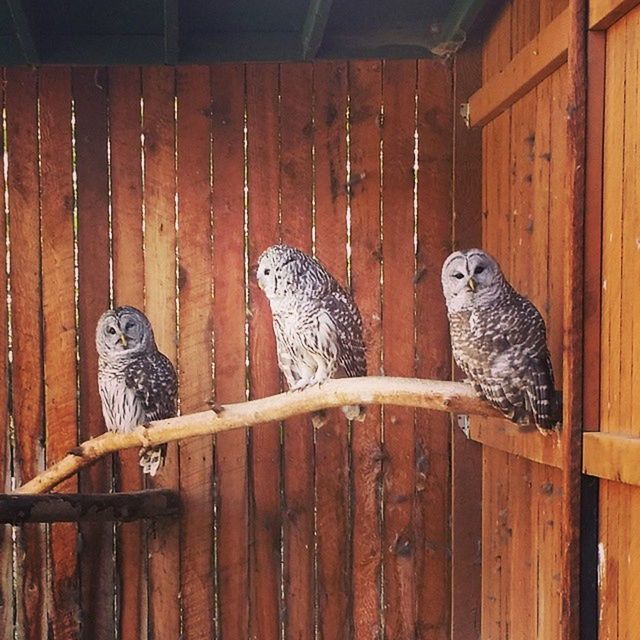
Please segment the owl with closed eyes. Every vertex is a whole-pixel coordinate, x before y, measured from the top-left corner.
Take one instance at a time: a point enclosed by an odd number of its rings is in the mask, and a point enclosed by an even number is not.
[[[122,306],[105,312],[98,321],[96,332],[96,345],[99,357],[98,368],[98,382],[104,419],[108,430],[126,432],[151,421],[173,417],[177,414],[177,376],[171,361],[158,350],[150,322],[142,312],[131,306]],[[163,463],[166,452],[166,444],[159,447],[143,448],[140,453],[140,463],[144,473],[154,476]]]
[[[534,424],[542,433],[547,433],[561,420],[561,404],[559,394],[555,389],[551,360],[547,345],[545,322],[532,302],[514,290],[505,278],[496,260],[480,249],[453,252],[445,261],[442,270],[442,285],[448,311],[453,357],[480,396],[502,412],[508,419],[521,425]]]
[[[260,256],[257,271],[258,284],[268,298],[272,313],[279,366],[291,390],[297,390],[320,384],[331,378],[357,377],[366,375],[366,359],[361,316],[353,299],[319,261],[296,248],[285,245],[273,245]],[[345,406],[342,410],[349,419],[363,419],[364,413],[360,406]]]

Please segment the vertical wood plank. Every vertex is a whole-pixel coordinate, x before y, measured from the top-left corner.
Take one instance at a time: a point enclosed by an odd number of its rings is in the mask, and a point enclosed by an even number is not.
[[[144,67],[142,73],[143,98],[145,231],[144,238],[145,264],[145,310],[153,327],[158,348],[175,364],[177,358],[176,275],[175,184],[175,120],[174,116],[175,70],[167,67]],[[151,529],[149,539],[149,632],[152,638],[172,640],[180,635],[179,579],[180,571],[179,545],[181,527],[177,521],[163,522],[156,521]],[[177,443],[169,443],[165,464],[150,484],[156,488],[176,488],[179,484],[179,468]]]
[[[280,530],[281,524],[280,501],[280,423],[268,423],[251,432],[251,473],[250,524],[251,529],[250,562],[250,638],[268,640],[280,638]],[[249,64],[246,69],[247,81],[248,162],[248,193],[249,265],[256,265],[263,250],[278,241],[279,191],[279,81],[278,64]],[[251,397],[264,397],[280,392],[280,382],[276,357],[275,339],[268,300],[258,287],[256,278],[251,277],[249,284],[249,300],[252,313],[249,319],[250,379]]]
[[[314,637],[314,455],[313,428],[308,416],[298,416],[284,422],[283,457],[284,504],[283,525],[285,636],[288,640]],[[284,64],[280,66],[281,122],[280,132],[281,234],[282,241],[311,253],[313,213],[313,167],[312,162],[313,120],[312,106],[313,94],[313,66],[309,64]]]
[[[72,70],[72,83],[75,108],[78,215],[78,278],[80,417],[79,440],[85,440],[105,431],[97,383],[97,353],[95,347],[95,328],[99,317],[109,306],[109,225],[108,196],[106,74],[100,69],[80,67]],[[114,581],[112,528],[110,524],[98,523],[83,523],[81,527],[81,553],[79,559],[81,577],[82,637],[99,640],[112,638],[114,633],[113,589]],[[109,491],[111,484],[111,459],[104,459],[80,474],[79,487],[82,492]]]
[[[384,371],[386,375],[411,376],[414,370],[414,309],[413,300],[414,254],[410,249],[413,245],[414,221],[413,203],[414,195],[414,98],[416,86],[416,63],[412,61],[385,61],[383,71],[384,111],[383,184],[383,297],[384,301],[383,318]],[[384,554],[385,634],[399,640],[413,638],[416,632],[416,595],[415,572],[416,541],[413,526],[415,485],[414,426],[415,412],[411,409],[390,406],[384,409],[385,460],[383,464],[384,476]]]
[[[221,403],[245,400],[245,328],[244,213],[244,162],[243,139],[245,91],[243,65],[215,65],[211,69],[213,105],[213,212],[214,300],[215,390],[216,400]],[[248,518],[247,507],[248,477],[246,435],[244,429],[218,435],[216,442],[216,500],[218,633],[221,638],[248,638]]]
[[[139,67],[111,67],[109,71],[109,115],[112,224],[113,292],[115,306],[130,305],[144,309],[143,198],[142,190],[141,109],[141,75]],[[145,640],[147,636],[147,568],[144,533],[145,529],[142,522],[120,523],[117,533],[119,637],[136,637]],[[138,461],[138,450],[120,451],[116,464],[118,491],[134,491],[143,489],[142,473]]]
[[[371,375],[380,375],[382,367],[382,337],[381,332],[382,302],[380,282],[382,249],[381,242],[381,169],[380,162],[382,87],[382,63],[378,61],[349,62],[351,182],[350,186],[351,226],[351,266],[353,295],[362,315],[367,356],[367,372]],[[380,637],[382,616],[382,515],[380,505],[382,493],[382,459],[383,455],[381,409],[371,405],[367,409],[365,422],[354,425],[352,434],[353,496],[353,593],[354,637],[359,639]]]
[[[348,424],[340,410],[327,411],[327,423],[316,431],[316,459],[317,603],[317,617],[319,638],[352,637],[351,566],[351,534],[349,506],[349,465]],[[346,285],[346,250],[347,236],[346,213],[346,142],[347,68],[345,63],[322,62],[314,65],[314,92],[316,191],[316,254],[340,283]]]
[[[450,69],[439,61],[420,60],[418,64],[418,108],[417,119],[418,141],[418,249],[416,261],[415,290],[416,358],[415,375],[422,378],[449,379],[451,375],[448,322],[442,297],[440,277],[441,266],[451,250],[452,228],[452,75]],[[426,639],[442,639],[450,634],[450,483],[449,462],[450,440],[450,417],[443,413],[417,411],[415,433],[416,461],[416,559],[417,635]]]
[[[44,367],[46,435],[46,464],[50,465],[62,458],[70,448],[77,444],[76,355],[74,213],[74,200],[72,174],[71,73],[69,68],[50,68],[41,69],[39,81],[40,115],[40,192],[42,212],[42,283],[44,330]],[[79,586],[77,574],[77,524],[59,523],[50,526],[51,580],[51,597],[48,614],[51,637],[60,640],[79,637]],[[56,491],[78,492],[77,476],[60,484]]]
[[[452,424],[451,485],[451,640],[463,640],[480,637],[481,581],[480,552],[482,541],[482,446],[468,439],[453,420]],[[453,196],[453,249],[464,249],[482,245],[482,229],[485,219],[483,212],[483,195],[486,184],[482,147],[482,135],[480,131],[468,129],[456,110],[480,86],[482,67],[481,48],[477,45],[459,52],[454,63],[454,85],[455,97],[452,104],[454,137]]]
[[[13,455],[10,431],[10,423],[9,400],[11,392],[9,372],[9,332],[8,281],[6,269],[0,269],[0,483],[4,492],[11,491],[11,456]],[[2,594],[0,601],[0,635],[10,638],[14,628],[15,598],[15,588],[13,576],[13,550],[12,529],[11,525],[1,525],[0,530],[0,590]],[[7,220],[5,196],[4,161],[3,162],[3,171],[0,177],[0,226],[0,264],[6,265],[7,253]],[[3,85],[0,93],[3,109],[5,104],[4,81],[4,68],[2,72]],[[2,129],[3,135],[0,149],[6,153],[4,123]]]
[[[205,410],[212,393],[212,278],[210,155],[210,106],[211,100],[209,67],[181,67],[177,69],[177,188],[179,208],[178,248],[179,252],[179,325],[180,331],[179,354],[180,406],[183,413]],[[214,637],[213,546],[213,440],[211,435],[179,442],[180,472],[180,487],[183,503],[180,570],[183,605],[182,633],[185,637],[204,640]]]
[[[38,171],[37,71],[25,68],[10,68],[6,73],[9,222],[11,253],[11,313],[13,344],[12,381],[11,403],[13,410],[15,437],[14,471],[17,483],[30,479],[43,469],[44,453],[42,442],[44,438],[43,365],[41,277],[39,178]],[[18,534],[17,560],[18,566],[17,603],[17,632],[26,639],[39,639],[45,637],[46,567],[45,531],[43,525],[23,526]]]

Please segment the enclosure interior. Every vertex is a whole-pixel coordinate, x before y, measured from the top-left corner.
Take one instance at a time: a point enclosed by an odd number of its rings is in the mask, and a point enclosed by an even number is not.
[[[566,199],[572,168],[568,160],[568,0],[508,0],[452,60],[424,59],[215,64],[210,66],[8,67],[2,71],[3,153],[0,269],[0,472],[7,492],[59,459],[75,444],[104,431],[96,380],[95,325],[100,314],[113,303],[143,307],[153,324],[159,348],[178,366],[182,414],[281,392],[269,307],[252,274],[259,254],[274,241],[292,244],[316,255],[352,293],[364,317],[369,373],[439,379],[454,378],[439,269],[451,249],[481,246],[497,257],[510,281],[536,304],[545,318],[557,385],[562,388],[567,359],[562,335],[584,331],[584,471],[592,478],[584,534],[583,578],[598,566],[601,579],[585,586],[585,629],[604,638],[631,638],[637,629],[638,513],[640,474],[634,461],[640,418],[637,389],[640,372],[638,141],[640,10],[632,1],[592,0],[589,13],[589,102],[584,274],[567,274]],[[565,585],[578,582],[565,561],[566,505],[563,471],[567,458],[558,438],[520,430],[504,420],[470,418],[468,438],[447,414],[389,407],[369,407],[365,422],[350,424],[335,410],[322,429],[314,431],[308,416],[169,445],[168,463],[157,478],[143,486],[135,450],[107,458],[61,485],[60,491],[88,493],[158,487],[178,489],[184,505],[182,516],[155,522],[3,525],[0,549],[0,638],[260,638],[568,639]],[[567,326],[565,282],[584,281],[584,324]],[[469,103],[470,129],[459,114],[459,104]]]

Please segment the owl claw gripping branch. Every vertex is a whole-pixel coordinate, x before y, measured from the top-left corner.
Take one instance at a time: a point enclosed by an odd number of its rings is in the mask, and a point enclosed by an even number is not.
[[[560,422],[561,402],[555,387],[550,355],[547,347],[545,323],[537,308],[526,298],[517,293],[506,280],[497,262],[489,255],[477,248],[463,252],[454,252],[444,262],[442,272],[442,285],[448,311],[453,354],[456,361],[479,395],[501,411],[509,419],[521,425],[535,424],[542,433],[546,433]]]

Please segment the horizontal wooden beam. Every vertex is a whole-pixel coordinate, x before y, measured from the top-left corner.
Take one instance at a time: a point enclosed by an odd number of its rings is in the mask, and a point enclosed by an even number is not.
[[[623,16],[639,4],[640,0],[590,0],[589,5],[589,28],[593,30],[605,30],[610,27],[613,23]]]
[[[57,522],[102,521],[116,521],[125,522],[144,519],[154,519],[159,517],[176,516],[180,513],[181,505],[179,493],[168,490],[149,490],[126,493],[98,494],[62,494],[34,495],[0,494],[0,523],[19,524],[30,522],[52,523]]]
[[[126,433],[110,432],[84,442],[64,458],[18,489],[17,493],[44,493],[103,456],[122,449],[153,446],[173,441],[271,422],[284,420],[293,416],[345,405],[389,404],[472,415],[497,416],[499,412],[477,396],[470,385],[452,382],[393,377],[363,377],[328,381],[320,386],[235,404],[217,406],[212,410],[149,423]]]
[[[584,432],[583,437],[583,473],[601,478],[634,485],[640,485],[640,436],[600,432]]]
[[[548,435],[544,435],[536,430],[527,428],[526,430],[504,419],[493,419],[489,420],[472,420],[469,432],[469,438],[486,446],[519,456],[538,463],[560,468],[562,467],[562,452],[559,431],[550,431]]]
[[[477,91],[469,99],[469,118],[470,126],[483,126],[504,111],[567,61],[567,55],[569,24],[569,14],[567,9],[557,17],[546,27],[507,64],[503,70],[493,76]]]

